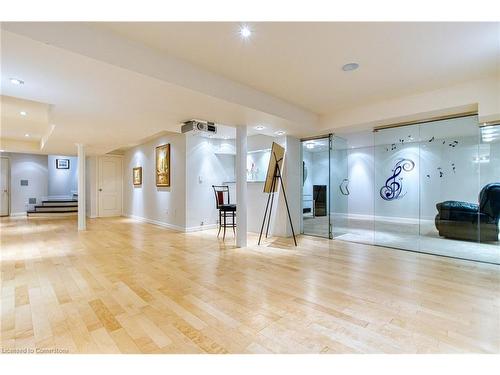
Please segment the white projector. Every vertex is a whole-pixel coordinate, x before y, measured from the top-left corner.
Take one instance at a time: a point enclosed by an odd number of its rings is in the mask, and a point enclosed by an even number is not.
[[[212,122],[203,121],[201,120],[196,120],[195,119],[184,122],[181,128],[181,133],[186,133],[191,131],[198,132],[204,132],[208,133],[215,134],[217,133],[217,129],[216,125]]]

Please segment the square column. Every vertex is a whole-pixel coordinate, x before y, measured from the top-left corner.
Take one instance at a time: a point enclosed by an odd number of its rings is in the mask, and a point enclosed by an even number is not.
[[[236,186],[237,208],[236,247],[247,247],[247,175],[246,171],[247,165],[247,130],[246,126],[240,126],[236,128]]]
[[[76,144],[77,148],[78,164],[78,231],[86,230],[86,198],[85,191],[86,183],[85,179],[86,171],[86,160],[85,145],[81,144]]]

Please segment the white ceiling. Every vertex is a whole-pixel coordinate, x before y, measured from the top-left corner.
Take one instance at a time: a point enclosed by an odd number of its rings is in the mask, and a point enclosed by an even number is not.
[[[12,33],[2,31],[2,93],[9,96],[50,104],[52,108],[49,123],[55,127],[43,151],[47,153],[72,154],[76,152],[75,142],[87,144],[89,153],[102,153],[137,144],[152,135],[165,131],[179,132],[182,121],[193,118],[205,119],[224,124],[247,124],[251,127],[265,123],[267,129],[289,129],[293,134],[293,126],[289,121],[187,89],[141,74],[102,62]],[[14,85],[9,82],[9,77],[16,77],[25,81],[25,85]],[[18,127],[21,132],[28,131],[22,127]]]
[[[1,39],[1,95],[37,102],[46,109],[47,120],[35,130],[27,119],[6,121],[2,113],[2,138],[19,139],[22,134],[29,133],[38,140],[50,133],[42,153],[75,154],[75,143],[86,143],[89,153],[103,153],[132,146],[156,134],[167,131],[179,132],[181,122],[194,117],[228,125],[247,124],[251,129],[260,124],[267,128],[260,133],[273,135],[276,130],[286,130],[289,135],[304,136],[318,135],[317,114],[329,114],[341,108],[401,95],[407,95],[488,75],[497,68],[499,57],[499,23],[252,23],[253,36],[245,42],[238,36],[238,23],[101,23],[97,24],[3,23]],[[360,63],[360,68],[352,72],[342,72],[341,65],[352,61]],[[24,79],[25,85],[12,85],[9,77]]]
[[[123,23],[102,23],[95,26],[109,29],[126,37],[185,60],[226,77],[283,99],[319,114],[327,114],[339,109],[362,103],[439,88],[490,74],[497,69],[500,55],[500,23],[454,23],[450,22],[424,23],[374,23],[362,22],[313,23],[265,22],[248,24],[253,33],[247,41],[238,36],[240,24],[215,22],[151,23]],[[357,71],[345,72],[340,68],[348,62],[357,62],[361,66]]]
[[[49,131],[49,116],[50,106],[46,104],[7,96],[0,96],[1,116],[0,137],[7,139],[21,141],[34,141],[39,142],[44,134]],[[23,111],[25,115],[21,115]]]

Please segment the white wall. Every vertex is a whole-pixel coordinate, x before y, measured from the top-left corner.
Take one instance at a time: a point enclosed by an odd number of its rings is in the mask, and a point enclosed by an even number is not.
[[[15,153],[2,153],[3,156],[8,156],[10,160],[11,178],[11,215],[25,214],[28,208],[28,198],[36,198],[37,204],[47,198],[48,190],[48,167],[46,155],[39,155]],[[20,180],[28,180],[28,186],[20,186]]]
[[[181,134],[168,134],[146,143],[132,148],[124,154],[124,185],[123,190],[124,214],[179,230],[184,230],[186,226],[186,136]],[[155,176],[155,147],[169,142],[171,146],[171,187],[156,187]],[[132,168],[141,166],[143,169],[143,186],[134,187],[132,180]]]
[[[48,155],[48,193],[49,199],[72,199],[73,193],[77,193],[78,185],[78,161],[77,157],[58,155]],[[56,159],[68,159],[70,162],[70,169],[56,169]]]
[[[206,138],[193,134],[187,134],[186,139],[186,164],[188,173],[186,175],[187,202],[186,223],[186,231],[201,229],[208,227],[215,227],[218,217],[215,202],[215,196],[212,185],[219,185],[229,181],[234,181],[234,155],[235,149],[234,140],[218,140]],[[233,188],[230,192],[231,199],[231,203],[236,203],[236,195]]]
[[[372,102],[344,109],[322,117],[320,121],[324,132],[338,132],[347,129],[351,131],[373,128],[375,126],[418,120],[470,111],[478,111],[480,122],[488,122],[500,120],[500,71],[495,75],[431,91]]]
[[[217,140],[205,138],[191,134],[185,135],[176,134],[164,136],[126,151],[124,158],[124,214],[151,222],[161,224],[178,230],[189,231],[215,227],[218,217],[212,185],[229,184],[232,202],[237,203],[236,191],[231,181],[234,177],[231,172],[231,154],[235,154],[234,140]],[[300,167],[300,140],[290,137],[277,138],[260,136],[251,136],[248,143],[250,151],[270,148],[274,140],[288,148],[285,160],[284,177],[296,234],[299,230],[300,212]],[[268,195],[263,192],[263,182],[248,182],[248,230],[256,233],[260,230]],[[164,143],[171,143],[172,181],[172,188],[156,188],[154,177],[154,150],[156,146]],[[291,235],[282,195],[279,192],[276,196],[271,232],[275,235]],[[132,183],[132,167],[143,167],[143,185],[135,188]]]
[[[86,192],[85,196],[86,200],[86,213],[88,217],[93,218],[97,217],[98,205],[97,197],[98,195],[97,188],[98,190],[97,184],[98,180],[97,171],[98,161],[97,156],[91,156],[86,158],[86,169],[85,167],[86,177],[85,179],[86,183]]]

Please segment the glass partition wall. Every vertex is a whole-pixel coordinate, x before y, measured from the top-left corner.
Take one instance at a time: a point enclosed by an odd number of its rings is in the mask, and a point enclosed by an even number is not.
[[[341,135],[345,140],[338,139],[339,147],[331,150],[331,197],[333,237],[340,239],[464,259],[500,264],[499,220],[500,214],[500,125],[479,126],[477,116],[462,117],[378,130],[374,132]]]
[[[328,238],[332,238],[331,229],[330,207],[331,201],[330,194],[331,139],[331,135],[325,137],[302,141],[302,212],[303,212],[301,232],[304,234]]]

